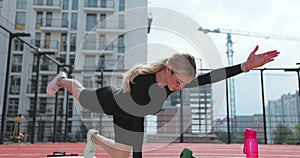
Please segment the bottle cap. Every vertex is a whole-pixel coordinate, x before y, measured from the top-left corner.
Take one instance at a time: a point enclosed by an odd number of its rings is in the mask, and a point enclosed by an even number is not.
[[[246,128],[244,131],[245,140],[247,138],[256,138],[256,131],[255,130],[250,128]]]

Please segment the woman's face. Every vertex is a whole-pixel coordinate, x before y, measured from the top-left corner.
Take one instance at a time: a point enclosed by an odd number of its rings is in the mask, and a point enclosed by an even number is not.
[[[185,85],[190,83],[194,78],[193,76],[183,75],[177,73],[172,70],[171,68],[167,67],[167,80],[168,88],[172,91],[174,91],[182,89]]]

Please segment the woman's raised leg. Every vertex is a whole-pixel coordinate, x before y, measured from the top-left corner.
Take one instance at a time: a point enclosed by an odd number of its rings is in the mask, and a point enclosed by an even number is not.
[[[59,88],[63,87],[67,89],[70,93],[72,93],[75,99],[79,101],[79,96],[82,90],[85,89],[82,85],[81,83],[74,79],[69,79],[64,72],[59,72],[61,73],[57,74],[55,78],[48,84],[47,89],[46,91],[49,96],[53,96],[59,89]]]
[[[73,94],[74,98],[78,101],[79,101],[79,98],[81,91],[85,89],[80,82],[74,79],[64,78],[59,78],[57,84],[58,86],[66,88],[69,92]]]
[[[93,129],[90,129],[87,135],[87,144],[85,149],[85,153],[84,153],[86,158],[93,157],[95,153],[96,149],[96,145],[102,146],[107,153],[113,158],[128,158],[130,155],[131,150],[131,146],[126,145],[118,143],[113,140],[100,135],[98,131]],[[49,96],[53,96],[59,89],[63,87],[67,89],[69,92],[73,94],[74,98],[78,101],[79,101],[80,93],[85,89],[80,82],[74,79],[67,78],[66,74],[64,72],[60,72],[49,84],[46,91]],[[98,108],[96,108],[91,105],[81,105],[89,109],[94,110],[95,110],[96,113]]]

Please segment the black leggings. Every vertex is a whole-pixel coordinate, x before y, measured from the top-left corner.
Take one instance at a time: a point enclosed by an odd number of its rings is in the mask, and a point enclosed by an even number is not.
[[[134,158],[138,158],[141,157],[144,132],[144,117],[138,117],[130,115],[119,115],[118,116],[119,112],[115,112],[117,107],[113,97],[113,93],[115,89],[111,87],[104,87],[97,90],[91,90],[85,89],[80,93],[79,100],[80,104],[85,108],[93,112],[100,113],[105,113],[109,115],[113,115],[114,128],[115,136],[115,141],[119,143],[128,145],[133,147],[133,152]]]

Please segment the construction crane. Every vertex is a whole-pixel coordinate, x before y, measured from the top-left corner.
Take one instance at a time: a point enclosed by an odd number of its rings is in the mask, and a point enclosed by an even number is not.
[[[233,44],[231,36],[233,35],[246,36],[261,38],[270,39],[290,40],[293,41],[300,41],[300,38],[291,36],[283,35],[270,34],[262,33],[248,32],[244,31],[221,28],[220,28],[212,30],[208,29],[205,29],[201,27],[197,30],[202,31],[206,34],[207,33],[219,33],[226,34],[227,36],[227,42],[226,44],[227,48],[226,55],[227,53],[228,66],[232,66],[233,64],[233,48],[232,46]],[[229,78],[229,101],[231,116],[232,122],[231,129],[233,133],[237,132],[236,110],[235,95],[235,84],[233,76],[232,78]]]

